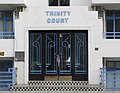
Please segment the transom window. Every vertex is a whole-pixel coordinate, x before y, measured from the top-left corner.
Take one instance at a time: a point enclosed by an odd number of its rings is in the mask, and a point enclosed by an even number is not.
[[[49,0],[49,6],[69,6],[70,4],[69,5],[70,1],[68,0]]]
[[[11,11],[0,11],[0,39],[13,39],[14,38],[13,27],[13,12]]]
[[[107,10],[106,13],[106,32],[104,32],[104,38],[109,39],[120,39],[120,10]]]

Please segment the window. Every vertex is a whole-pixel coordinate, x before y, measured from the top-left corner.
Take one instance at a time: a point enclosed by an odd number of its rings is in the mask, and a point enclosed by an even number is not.
[[[103,60],[103,68],[101,68],[101,76],[100,74],[101,78],[101,84],[102,84],[104,89],[109,90],[120,90],[120,58],[118,57],[104,57]]]
[[[14,35],[12,34],[14,34],[13,31],[13,15],[12,11],[0,11],[0,39],[12,39]]]
[[[49,0],[49,6],[69,6],[69,0]]]
[[[110,70],[114,70],[118,68],[120,68],[120,58],[118,57],[104,57],[103,60],[103,65],[104,63],[103,67],[106,68],[108,68]]]
[[[106,32],[104,32],[104,38],[109,39],[120,39],[120,10],[107,10],[106,13]]]
[[[13,60],[0,60],[0,71],[8,71],[9,68],[13,68]]]

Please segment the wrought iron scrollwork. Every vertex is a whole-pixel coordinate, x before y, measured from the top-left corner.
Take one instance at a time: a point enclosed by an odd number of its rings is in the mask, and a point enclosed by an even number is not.
[[[60,47],[59,51],[61,55],[60,62],[61,63],[60,66],[60,74],[70,74],[71,72],[71,34],[69,33],[62,33],[62,35],[61,35],[59,43],[60,43]]]
[[[35,47],[39,47],[40,43],[39,41],[41,38],[41,36],[40,36],[31,44]]]
[[[42,36],[39,32],[38,34],[32,33],[30,36],[31,40],[30,38],[30,49],[31,49],[30,53],[31,51],[30,56],[30,69],[31,67],[30,71],[32,74],[35,73],[33,74],[38,73],[42,73]]]
[[[47,33],[46,36],[46,74],[56,74],[57,72],[57,68],[56,59],[57,45],[57,34],[53,33]]]
[[[87,64],[86,59],[87,59],[86,56],[86,47],[85,43],[86,41],[86,37],[85,33],[76,33],[75,36],[75,73],[78,74],[85,74],[86,72],[86,62]]]

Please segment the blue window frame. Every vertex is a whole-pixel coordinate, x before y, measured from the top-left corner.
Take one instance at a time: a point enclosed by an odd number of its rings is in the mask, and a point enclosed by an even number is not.
[[[104,35],[103,35],[105,39],[120,39],[120,10],[107,10],[106,13],[106,32],[104,32]]]
[[[13,12],[11,11],[0,11],[0,39],[13,39],[14,38],[13,25]]]
[[[70,5],[70,1],[68,0],[49,0],[49,6],[69,6]]]

